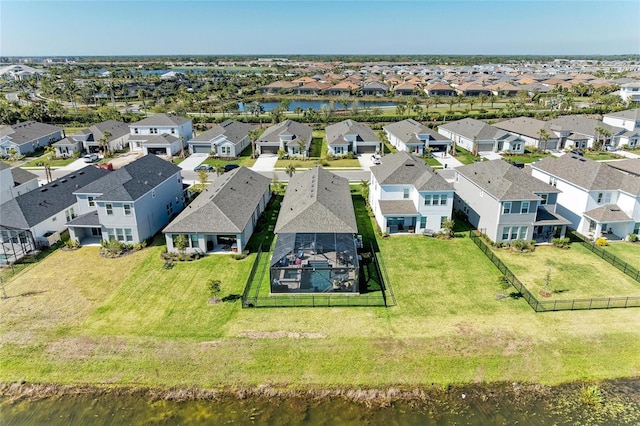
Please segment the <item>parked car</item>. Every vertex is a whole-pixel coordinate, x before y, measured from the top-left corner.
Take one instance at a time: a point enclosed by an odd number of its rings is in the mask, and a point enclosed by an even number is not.
[[[238,164],[230,163],[231,164],[226,164],[224,167],[224,171],[227,172],[228,172],[239,167],[239,165]]]
[[[214,167],[210,165],[206,164],[200,164],[194,168],[194,171],[198,172],[199,171],[213,172],[214,171]]]
[[[83,158],[85,163],[91,163],[95,162],[99,160],[99,158],[98,154],[94,153],[89,153],[91,154],[86,154]]]
[[[381,163],[381,159],[380,155],[376,154],[375,153],[372,157],[372,161],[374,165],[380,165]]]

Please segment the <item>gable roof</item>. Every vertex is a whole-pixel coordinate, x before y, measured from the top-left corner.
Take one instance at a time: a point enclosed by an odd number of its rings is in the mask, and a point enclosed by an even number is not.
[[[569,132],[587,136],[595,136],[597,132],[595,129],[599,127],[606,129],[614,135],[627,131],[624,128],[612,126],[601,121],[581,116],[562,116],[549,121],[551,129],[555,131]]]
[[[467,179],[475,184],[491,196],[500,201],[523,200],[538,200],[541,198],[534,193],[560,193],[558,189],[540,180],[535,178],[526,172],[502,160],[495,160],[491,161],[479,162],[456,168],[455,171]]]
[[[623,111],[613,112],[605,114],[604,113],[604,117],[610,117],[628,120],[636,120],[640,119],[640,108],[635,108],[637,109],[632,109]]]
[[[21,145],[32,142],[46,136],[63,131],[62,128],[44,123],[40,123],[35,121],[25,121],[27,122],[22,122],[12,125],[0,126],[0,138],[7,136],[11,139],[11,142],[17,145]]]
[[[270,179],[245,167],[240,167],[217,178],[166,227],[162,232],[179,233],[199,233],[203,232],[220,233],[230,232],[235,233],[240,233],[244,231],[265,192],[269,190]]]
[[[179,126],[183,124],[191,121],[189,118],[181,117],[174,114],[166,114],[162,113],[160,114],[156,114],[143,119],[137,122],[131,123],[128,127],[145,126]]]
[[[599,222],[627,222],[632,220],[625,212],[621,210],[619,206],[615,204],[610,204],[601,206],[591,210],[584,213],[584,216]]]
[[[292,135],[293,139],[286,144],[297,144],[297,140],[301,138],[305,138],[307,147],[309,146],[312,140],[312,129],[310,126],[288,119],[284,121],[267,128],[257,141],[257,143],[265,142],[269,143],[280,143],[280,137],[286,135]]]
[[[505,131],[475,119],[469,118],[459,120],[441,125],[438,127],[472,140],[475,138],[480,141],[485,140],[497,139],[505,135]]]
[[[365,141],[370,142],[375,141],[379,142],[379,138],[371,128],[365,124],[354,121],[350,119],[348,119],[328,126],[325,128],[328,145],[338,144],[346,142],[343,136],[350,135],[356,135],[356,141]]]
[[[99,141],[104,135],[104,133],[108,132],[111,134],[110,141],[114,140],[130,133],[129,125],[123,122],[118,121],[114,120],[108,120],[96,124],[91,126],[87,129],[93,136],[89,140],[95,141]]]
[[[148,154],[75,191],[75,194],[100,194],[95,200],[108,201],[134,201],[172,176],[182,172],[180,168],[174,164],[152,154]]]
[[[635,159],[627,159],[618,161],[606,162],[607,165],[623,172],[640,177],[640,157]]]
[[[528,117],[517,117],[512,119],[493,124],[494,127],[513,133],[537,139],[541,138],[538,133],[541,129],[545,129],[549,135],[549,139],[558,139],[552,131],[550,127],[550,123],[548,122]]]
[[[72,172],[57,179],[52,182],[14,198],[0,205],[0,225],[23,229],[30,228],[73,205],[77,202],[74,191],[110,173],[106,170],[89,165],[79,170]]]
[[[453,190],[452,185],[439,175],[428,165],[423,160],[404,151],[401,151],[394,154],[390,154],[382,157],[380,165],[373,166],[369,169],[380,185],[395,184],[411,184],[419,191],[438,191]]]
[[[12,186],[17,186],[25,183],[31,180],[39,178],[36,174],[19,167],[12,167],[8,164],[0,161],[0,170],[10,169],[12,174],[13,184]]]
[[[621,172],[606,164],[581,157],[568,154],[558,157],[550,157],[542,159],[532,165],[532,169],[537,169],[550,175],[571,183],[579,187],[589,191],[594,190],[622,190],[636,196],[640,194],[640,177]]]
[[[281,207],[274,232],[281,233],[357,233],[357,225],[348,180],[317,166],[303,173],[294,175],[289,182]]]
[[[428,136],[429,141],[449,141],[449,139],[444,136],[439,134],[430,128],[420,123],[413,119],[407,119],[384,126],[383,129],[392,134],[406,144],[409,143],[421,143],[422,141],[416,135],[423,134]]]
[[[255,126],[248,124],[232,120],[226,120],[223,122],[215,125],[210,129],[191,139],[189,142],[208,142],[223,134],[227,140],[235,145],[242,141]]]

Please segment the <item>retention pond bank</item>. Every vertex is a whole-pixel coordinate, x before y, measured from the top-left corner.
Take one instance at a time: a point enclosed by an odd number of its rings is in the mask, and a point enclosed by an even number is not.
[[[126,387],[68,386],[25,384],[0,384],[0,425],[41,424],[56,425],[93,424],[220,424],[224,423],[257,424],[380,424],[433,425],[437,424],[494,425],[600,424],[615,425],[639,424],[640,420],[640,378],[591,384],[571,384],[556,386],[527,385],[514,383],[502,384],[452,386],[445,388],[420,388],[295,390],[282,389],[268,386],[239,390],[168,390]]]

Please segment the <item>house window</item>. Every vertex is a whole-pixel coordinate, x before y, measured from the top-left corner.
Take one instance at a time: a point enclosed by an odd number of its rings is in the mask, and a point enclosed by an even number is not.
[[[409,188],[404,188],[403,191],[403,199],[408,199],[409,197]]]
[[[109,203],[105,204],[105,206],[107,215],[113,215],[113,208],[112,204]]]
[[[548,194],[540,194],[541,200],[540,204],[542,205],[546,205],[547,203],[548,198]]]
[[[552,177],[550,177],[549,182],[549,184],[555,187],[557,186],[557,179]]]
[[[512,203],[510,202],[504,202],[503,205],[503,214],[509,214],[511,213]]]
[[[445,194],[441,194],[440,197],[440,205],[446,205],[447,203],[447,195]]]
[[[130,216],[131,214],[131,205],[129,204],[124,204],[123,207],[124,211],[124,215],[126,216]]]
[[[519,228],[517,227],[511,227],[511,230],[510,239],[514,240],[518,238],[518,232]]]
[[[154,197],[156,196],[155,189],[152,189],[152,198],[156,198]]]
[[[125,228],[124,230],[125,234],[125,238],[126,242],[133,242],[133,238],[132,231],[130,228]]]
[[[590,220],[589,223],[589,232],[594,232],[596,228],[596,222],[592,220]]]
[[[525,226],[521,227],[520,226],[520,231],[519,238],[523,240],[526,240],[527,236],[527,227],[523,227]]]
[[[611,194],[609,193],[598,193],[597,199],[597,203],[600,204],[604,203],[605,204],[609,204],[611,200]]]
[[[521,204],[521,214],[528,214],[529,212],[530,202],[528,201],[523,201]]]
[[[515,148],[513,149],[516,151],[520,151],[521,149],[521,144],[516,144]]]
[[[173,213],[173,205],[172,203],[168,203],[166,206],[167,213],[170,217]]]
[[[124,240],[124,236],[123,229],[119,228],[117,228],[115,229],[116,233],[116,239],[119,241],[123,242]]]
[[[175,134],[175,128],[171,128],[171,134]]]
[[[502,236],[502,240],[508,240],[509,238],[510,231],[510,227],[504,227],[503,229]]]
[[[444,226],[445,221],[447,221],[448,217],[446,216],[441,216],[441,218],[440,227],[443,228]]]
[[[139,132],[138,128],[134,128],[134,134],[139,134]]]
[[[91,206],[95,206],[94,198],[93,196],[89,196],[88,199],[88,205]]]
[[[141,143],[140,141],[136,141],[135,144],[135,148],[139,148],[141,147]]]
[[[422,229],[426,229],[427,223],[427,217],[421,217],[420,220],[420,228]]]
[[[199,246],[198,235],[196,234],[190,234],[190,246],[193,248],[198,248]]]
[[[640,222],[636,222],[634,228],[633,233],[637,235],[640,234]]]
[[[432,203],[432,196],[430,195],[425,195],[424,204],[425,205],[431,205]]]
[[[65,211],[66,221],[68,222],[76,217],[73,207]]]
[[[114,239],[116,239],[115,232],[116,231],[112,228],[108,228],[107,231],[108,238],[109,240]]]

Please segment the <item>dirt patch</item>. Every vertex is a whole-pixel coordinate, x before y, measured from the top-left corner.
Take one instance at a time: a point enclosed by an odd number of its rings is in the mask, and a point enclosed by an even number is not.
[[[309,333],[289,332],[285,331],[267,332],[252,331],[248,332],[240,333],[240,336],[252,339],[280,339],[284,338],[297,339],[317,339],[326,338],[326,335],[321,333]]]
[[[54,341],[47,345],[45,352],[55,358],[61,360],[84,360],[89,358],[98,346],[98,342],[92,338],[86,337],[74,337],[72,338],[66,338]]]

